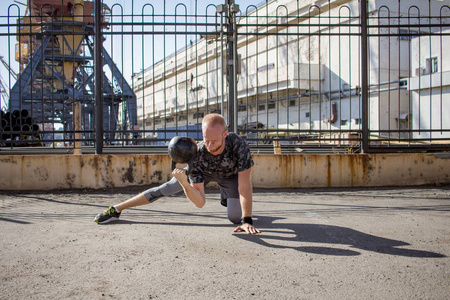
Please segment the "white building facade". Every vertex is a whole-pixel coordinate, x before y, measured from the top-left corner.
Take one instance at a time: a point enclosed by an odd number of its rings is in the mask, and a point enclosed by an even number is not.
[[[341,133],[361,130],[361,42],[359,20],[359,0],[305,1],[273,0],[247,11],[243,7],[237,25],[238,81],[237,85],[238,125],[260,123],[269,128],[280,131],[290,129],[299,134],[319,135],[326,131],[329,137],[332,131]],[[439,109],[445,109],[447,104],[439,94],[448,92],[448,86],[441,87],[441,83],[448,83],[448,63],[441,53],[431,55],[438,58],[442,66],[438,73],[424,78],[414,77],[411,70],[419,68],[414,59],[422,65],[426,65],[426,53],[417,54],[414,50],[419,43],[428,43],[411,37],[415,31],[424,31],[414,27],[421,22],[420,15],[439,16],[448,1],[429,1],[416,0],[396,2],[387,0],[369,1],[368,71],[369,75],[369,128],[375,137],[410,137],[406,129],[436,127],[423,121],[423,115],[440,116],[438,120],[444,120],[447,115],[442,110],[437,114],[434,99],[439,98]],[[133,86],[137,97],[138,119],[141,129],[148,130],[151,137],[157,128],[198,124],[207,112],[220,112],[226,116],[228,108],[228,92],[225,57],[226,41],[219,35],[210,34],[133,77]],[[437,51],[448,45],[447,37],[441,37],[439,43],[431,47]],[[411,101],[411,92],[420,95],[421,101]],[[419,110],[421,116],[410,121],[410,115],[416,116]],[[431,86],[426,93],[425,88],[427,84]],[[430,95],[427,101],[424,93]],[[431,48],[424,44],[421,48]]]
[[[416,139],[438,139],[442,138],[446,139],[450,138],[450,56],[445,54],[450,48],[450,43],[448,39],[444,39],[440,36],[433,36],[429,37],[418,37],[413,39],[413,43],[411,59],[411,66],[414,72],[409,80],[409,88],[411,100],[411,112],[413,137]],[[448,29],[442,33],[450,34],[450,30]]]

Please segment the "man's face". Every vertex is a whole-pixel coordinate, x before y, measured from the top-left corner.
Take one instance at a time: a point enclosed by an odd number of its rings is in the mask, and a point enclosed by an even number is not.
[[[222,126],[218,125],[217,125],[213,127],[203,126],[202,130],[203,134],[203,140],[206,147],[208,151],[209,152],[213,155],[220,155],[223,151],[225,147],[225,139],[228,133],[228,129],[224,131]]]

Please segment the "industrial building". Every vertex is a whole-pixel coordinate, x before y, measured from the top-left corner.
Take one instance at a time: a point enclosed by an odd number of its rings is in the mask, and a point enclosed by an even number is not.
[[[359,22],[359,1],[354,0],[314,1],[279,0],[266,2],[258,7],[240,7],[237,24],[237,57],[236,61],[238,77],[237,91],[238,125],[242,127],[253,125],[269,129],[266,134],[274,136],[292,135],[337,138],[347,137],[361,129],[361,42]],[[387,139],[423,138],[422,129],[449,129],[444,117],[439,119],[432,117],[434,126],[425,125],[431,120],[430,115],[418,125],[430,106],[423,97],[429,94],[423,81],[432,82],[437,90],[445,80],[430,80],[429,71],[416,72],[431,59],[435,57],[433,79],[449,68],[442,51],[448,43],[448,36],[438,36],[432,40],[433,45],[426,44],[430,34],[442,32],[449,20],[448,1],[393,1],[377,0],[368,2],[369,24],[368,44],[369,58],[369,126],[372,138]],[[197,41],[132,77],[134,90],[137,97],[137,110],[138,122],[148,138],[157,134],[159,128],[178,128],[199,123],[204,114],[211,112],[221,112],[227,114],[230,96],[227,87],[225,41],[224,33],[219,30],[202,36]],[[444,106],[433,106],[435,116],[446,111]],[[424,27],[423,15],[436,16],[425,21],[434,26]],[[442,93],[440,103],[446,103],[447,93]],[[420,62],[416,57],[420,51]],[[409,130],[418,130],[412,134]]]

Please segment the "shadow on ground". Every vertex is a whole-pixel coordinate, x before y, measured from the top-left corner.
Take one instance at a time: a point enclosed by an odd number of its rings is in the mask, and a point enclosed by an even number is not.
[[[287,223],[279,222],[284,218],[279,218],[263,216],[258,218],[258,228],[263,229],[263,233],[259,235],[251,235],[237,234],[236,237],[268,247],[275,248],[290,248],[299,251],[311,253],[327,255],[350,256],[362,254],[358,251],[338,248],[338,245],[349,246],[353,248],[380,253],[400,256],[424,258],[442,258],[447,256],[438,253],[412,249],[398,248],[411,245],[407,243],[397,240],[389,239],[368,234],[349,228],[340,226],[316,224],[307,224]],[[331,246],[300,246],[296,247],[279,245],[284,242],[291,242],[293,241],[305,244],[310,243],[328,244]]]

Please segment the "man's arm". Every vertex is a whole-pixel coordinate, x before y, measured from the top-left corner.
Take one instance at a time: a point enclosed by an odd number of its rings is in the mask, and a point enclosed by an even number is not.
[[[242,210],[242,217],[251,217],[252,215],[252,184],[250,179],[251,169],[251,168],[244,171],[238,173],[239,191]]]
[[[199,183],[191,185],[188,181],[185,169],[175,168],[172,173],[174,177],[178,180],[183,188],[185,194],[188,199],[197,207],[201,208],[206,204],[206,199],[204,189],[204,183]]]
[[[240,199],[242,211],[242,217],[252,217],[252,195],[253,191],[252,186],[250,175],[251,175],[251,168],[247,169],[238,173],[238,178]],[[233,232],[241,231],[245,231],[251,234],[257,233],[261,232],[252,225],[248,223],[244,223],[236,228]]]

